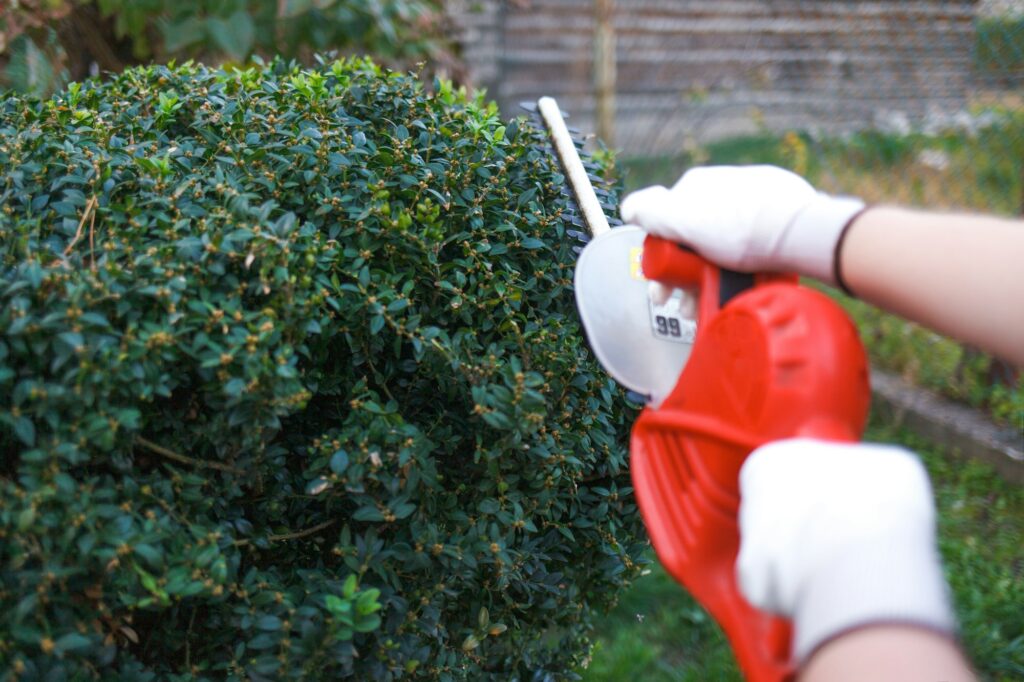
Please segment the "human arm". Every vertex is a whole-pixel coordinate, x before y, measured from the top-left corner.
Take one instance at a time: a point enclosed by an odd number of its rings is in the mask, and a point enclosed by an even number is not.
[[[750,457],[741,474],[741,545],[737,571],[742,592],[754,606],[792,618],[795,625],[795,651],[803,679],[815,682],[831,679],[974,679],[953,636],[953,619],[935,543],[934,508],[926,475],[909,453],[873,446],[787,440],[761,449]],[[622,218],[662,237],[686,243],[714,263],[740,271],[795,271],[835,285],[843,280],[860,297],[940,325],[888,293],[857,287],[872,281],[880,268],[903,269],[901,256],[916,249],[928,273],[909,270],[910,279],[891,278],[888,285],[912,302],[943,301],[952,294],[928,279],[937,276],[945,286],[960,273],[945,265],[958,257],[929,242],[931,235],[909,232],[894,239],[890,231],[903,229],[893,213],[853,240],[862,227],[887,216],[885,208],[865,211],[862,202],[821,195],[797,175],[772,167],[718,168],[691,170],[674,188],[648,188],[625,198]],[[997,309],[1012,315],[1022,298],[996,285]],[[966,316],[956,307],[981,305],[954,298],[943,313]],[[1016,262],[1003,254],[990,254],[999,263]],[[1006,329],[986,332],[1002,340]],[[995,351],[992,338],[983,343]]]
[[[839,253],[841,274],[850,290],[862,299],[940,332],[980,347],[1019,366],[1024,366],[1024,222],[967,214],[941,214],[881,206],[864,211],[850,226]]]
[[[969,682],[976,679],[959,648],[948,636],[918,627],[896,624],[875,624],[848,632],[822,646],[800,670],[799,682],[862,682],[867,679],[876,682],[904,682],[911,680],[954,682]]]
[[[693,168],[671,188],[650,187],[631,194],[623,201],[622,218],[654,234],[688,244],[711,261],[740,271],[795,271],[831,284],[843,284],[858,297],[938,331],[971,343],[1015,363],[1024,365],[1024,280],[1020,274],[1024,260],[1024,222],[972,215],[930,213],[885,207],[865,209],[862,201],[833,197],[815,191],[805,180],[783,169],[768,166],[728,167]]]

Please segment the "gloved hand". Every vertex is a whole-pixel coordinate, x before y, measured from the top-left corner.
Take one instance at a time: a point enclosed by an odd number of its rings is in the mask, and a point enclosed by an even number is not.
[[[865,206],[859,199],[831,197],[817,191],[805,180],[792,172],[771,166],[691,168],[671,189],[656,185],[631,193],[622,202],[621,213],[625,223],[637,225],[649,233],[689,245],[704,257],[720,266],[743,272],[768,271],[793,271],[834,285],[834,259],[837,243],[845,227]]]
[[[807,439],[792,439],[765,445],[750,455],[740,472],[741,503],[739,517],[741,541],[736,573],[742,594],[756,607],[791,618],[795,628],[794,654],[801,664],[820,645],[851,628],[874,623],[910,623],[951,634],[955,624],[936,546],[935,512],[928,477],[920,461],[908,450],[886,445],[832,443]]]

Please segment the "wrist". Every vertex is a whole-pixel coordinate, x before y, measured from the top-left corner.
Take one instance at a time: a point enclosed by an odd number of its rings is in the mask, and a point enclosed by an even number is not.
[[[859,199],[848,197],[833,197],[820,192],[796,214],[778,244],[777,253],[783,269],[811,277],[834,286],[843,286],[841,269],[836,267],[842,239],[853,222],[865,208],[864,202]]]

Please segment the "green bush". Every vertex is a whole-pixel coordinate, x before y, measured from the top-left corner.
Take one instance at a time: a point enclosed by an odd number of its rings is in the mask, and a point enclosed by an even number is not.
[[[625,436],[633,414],[587,353],[570,291],[574,255],[564,233],[561,179],[541,150],[541,136],[523,123],[502,124],[494,108],[438,82],[432,95],[412,77],[382,72],[368,61],[350,59],[306,70],[280,62],[233,72],[189,65],[130,70],[109,83],[84,83],[42,103],[8,94],[0,100],[0,669],[16,679],[252,679],[317,678],[546,679],[564,676],[586,656],[590,623],[639,571],[644,543],[625,468]]]

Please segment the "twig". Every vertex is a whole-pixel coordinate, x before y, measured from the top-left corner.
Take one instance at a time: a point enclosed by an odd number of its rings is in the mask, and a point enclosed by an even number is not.
[[[331,520],[300,531],[283,534],[267,536],[267,540],[271,542],[277,542],[298,539],[314,534],[331,526],[335,523],[335,520]],[[250,540],[246,539],[234,540],[234,546],[239,547],[246,546],[252,544]]]
[[[277,535],[270,535],[267,539],[273,542],[280,541],[284,541],[302,538],[314,534],[331,526],[335,523],[335,520],[330,520],[303,530],[285,534]]]
[[[243,475],[243,471],[234,467],[222,463],[195,459],[178,453],[159,445],[140,436],[136,436],[135,442],[147,449],[166,458],[185,464],[201,468],[210,468],[231,473],[238,475]]]
[[[185,670],[191,672],[190,653],[190,641],[197,609],[193,607],[190,618],[185,641]]]
[[[86,222],[92,214],[98,204],[98,198],[93,194],[88,200],[72,241],[68,245],[63,252],[65,256],[69,255],[72,250],[82,236],[83,229]]]
[[[94,247],[94,225],[97,212],[95,207],[91,214],[90,219],[89,232],[90,254],[91,270],[96,271],[96,265]]]
[[[602,474],[595,473],[577,480],[576,483],[592,483],[592,482],[606,479],[611,480],[618,478],[626,474],[623,470],[618,472]]]
[[[379,380],[380,387],[389,400],[397,402],[385,383],[382,376],[373,363],[371,357],[372,353],[368,353],[366,357],[366,361],[375,376],[375,378]]]

